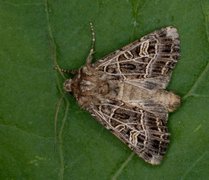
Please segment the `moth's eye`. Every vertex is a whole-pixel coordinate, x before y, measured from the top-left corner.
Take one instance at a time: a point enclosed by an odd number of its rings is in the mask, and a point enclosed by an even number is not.
[[[64,85],[64,90],[67,92],[71,92],[72,90],[71,86],[72,82],[72,79],[68,79],[64,82],[63,87]]]

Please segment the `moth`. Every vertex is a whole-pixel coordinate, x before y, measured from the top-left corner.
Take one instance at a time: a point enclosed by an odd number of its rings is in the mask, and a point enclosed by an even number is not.
[[[84,109],[91,113],[93,117],[116,136],[138,155],[147,162],[153,165],[159,165],[166,151],[169,141],[169,134],[167,126],[168,117],[168,113],[174,111],[180,104],[180,97],[165,89],[168,84],[173,70],[179,58],[180,44],[179,36],[176,28],[169,26],[153,32],[108,55],[94,63],[91,63],[92,57],[94,50],[93,45],[85,65],[74,72],[74,77],[65,81],[64,85],[64,89],[74,95],[79,105]],[[95,40],[93,31],[93,44]]]

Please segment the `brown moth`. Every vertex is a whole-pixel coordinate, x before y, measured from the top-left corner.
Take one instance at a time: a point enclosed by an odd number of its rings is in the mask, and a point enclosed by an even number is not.
[[[177,29],[173,27],[166,27],[147,35],[112,53],[92,64],[91,63],[93,47],[87,59],[86,65],[75,71],[74,78],[66,80],[64,84],[64,89],[68,92],[72,92],[80,106],[92,114],[102,125],[108,129],[123,142],[129,146],[135,153],[147,162],[154,165],[160,164],[165,153],[169,142],[169,135],[167,125],[168,113],[174,111],[180,104],[180,97],[169,91],[165,90],[171,77],[171,73],[175,66],[179,57],[180,43]],[[93,45],[95,40],[93,33]]]

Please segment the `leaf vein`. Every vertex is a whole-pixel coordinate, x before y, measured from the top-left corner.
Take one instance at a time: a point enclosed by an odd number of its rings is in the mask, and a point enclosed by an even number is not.
[[[201,82],[201,81],[206,74],[209,70],[209,62],[208,62],[204,69],[200,74],[197,79],[191,87],[189,91],[184,95],[182,99],[184,100],[193,95],[196,89]]]
[[[116,180],[120,174],[121,174],[125,167],[126,167],[133,157],[135,153],[133,151],[121,165],[117,171],[116,169],[116,171],[112,177],[111,179],[114,180]]]

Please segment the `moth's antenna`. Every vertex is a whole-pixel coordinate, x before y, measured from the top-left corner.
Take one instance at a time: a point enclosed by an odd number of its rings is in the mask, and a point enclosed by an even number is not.
[[[58,70],[56,71],[61,72],[67,74],[76,74],[77,72],[77,70],[69,70],[61,68],[58,66],[54,66],[54,70]]]
[[[91,49],[94,53],[95,45],[95,33],[94,28],[92,23],[90,21],[90,25],[92,36],[92,45]]]
[[[95,33],[94,28],[92,22],[90,22],[90,25],[92,37],[92,43],[90,51],[86,61],[87,64],[91,64],[92,59],[92,55],[93,55],[95,51],[94,52],[95,46]]]

